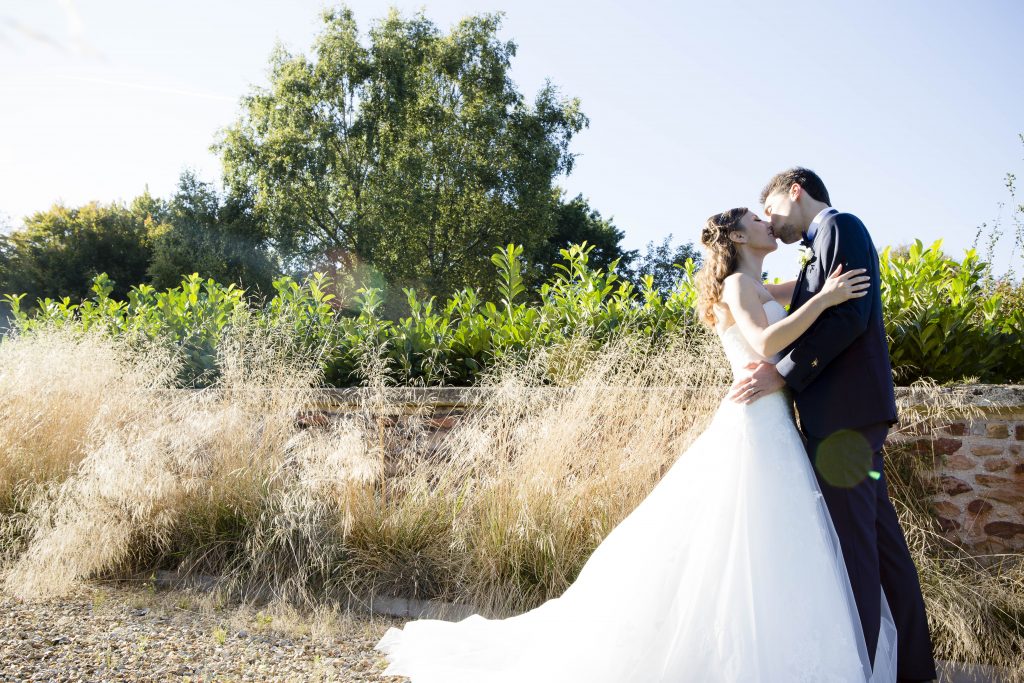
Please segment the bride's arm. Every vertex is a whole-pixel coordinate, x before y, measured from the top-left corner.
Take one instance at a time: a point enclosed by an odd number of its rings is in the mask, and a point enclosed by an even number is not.
[[[723,282],[722,301],[727,304],[741,332],[753,349],[762,356],[770,356],[782,350],[798,339],[826,309],[853,298],[859,298],[865,296],[870,278],[862,274],[866,269],[858,269],[841,275],[841,266],[827,278],[824,287],[803,305],[786,317],[770,325],[757,291],[757,283],[749,276],[739,273],[728,276]]]
[[[791,302],[796,282],[796,278],[788,281],[776,284],[771,284],[765,283],[765,287],[775,300],[784,306],[788,306]]]

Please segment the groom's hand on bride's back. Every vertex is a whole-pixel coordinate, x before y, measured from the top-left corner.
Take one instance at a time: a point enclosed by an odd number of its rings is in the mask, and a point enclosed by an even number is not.
[[[785,380],[777,370],[774,364],[762,361],[749,363],[745,368],[748,372],[745,376],[740,376],[733,385],[727,397],[734,402],[745,404],[749,404],[765,396],[781,389],[785,386]]]

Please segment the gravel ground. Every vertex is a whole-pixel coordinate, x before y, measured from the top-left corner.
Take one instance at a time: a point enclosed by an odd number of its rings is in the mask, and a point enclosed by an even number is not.
[[[216,602],[216,597],[203,593],[157,590],[150,584],[145,587],[90,586],[62,599],[23,601],[0,593],[0,681],[171,681],[193,683],[244,681],[273,682],[321,681],[407,683],[409,678],[380,675],[387,662],[373,647],[389,626],[401,626],[405,619],[334,612],[304,614],[285,608],[224,607]],[[1002,681],[1003,677],[985,666],[973,670],[941,661],[939,680],[943,683],[973,683]]]
[[[265,611],[244,607],[220,607],[200,594],[178,591],[157,591],[151,587],[90,586],[62,599],[26,601],[0,594],[0,681],[172,681],[196,683],[218,681],[373,681],[401,683],[408,678],[380,675],[386,660],[371,648],[390,625],[400,626],[404,620],[385,617],[326,613],[303,615],[278,608]]]

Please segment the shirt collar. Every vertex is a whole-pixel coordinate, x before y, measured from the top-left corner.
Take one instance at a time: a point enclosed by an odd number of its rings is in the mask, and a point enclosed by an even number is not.
[[[818,213],[812,221],[806,233],[806,236],[809,241],[813,241],[814,239],[820,224],[825,218],[833,212],[838,213],[838,211],[832,207],[827,207]]]

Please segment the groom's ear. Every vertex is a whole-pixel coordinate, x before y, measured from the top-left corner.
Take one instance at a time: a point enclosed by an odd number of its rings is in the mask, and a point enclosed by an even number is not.
[[[791,200],[796,201],[800,198],[804,191],[804,188],[798,183],[794,182],[791,186],[789,190],[789,195]]]

